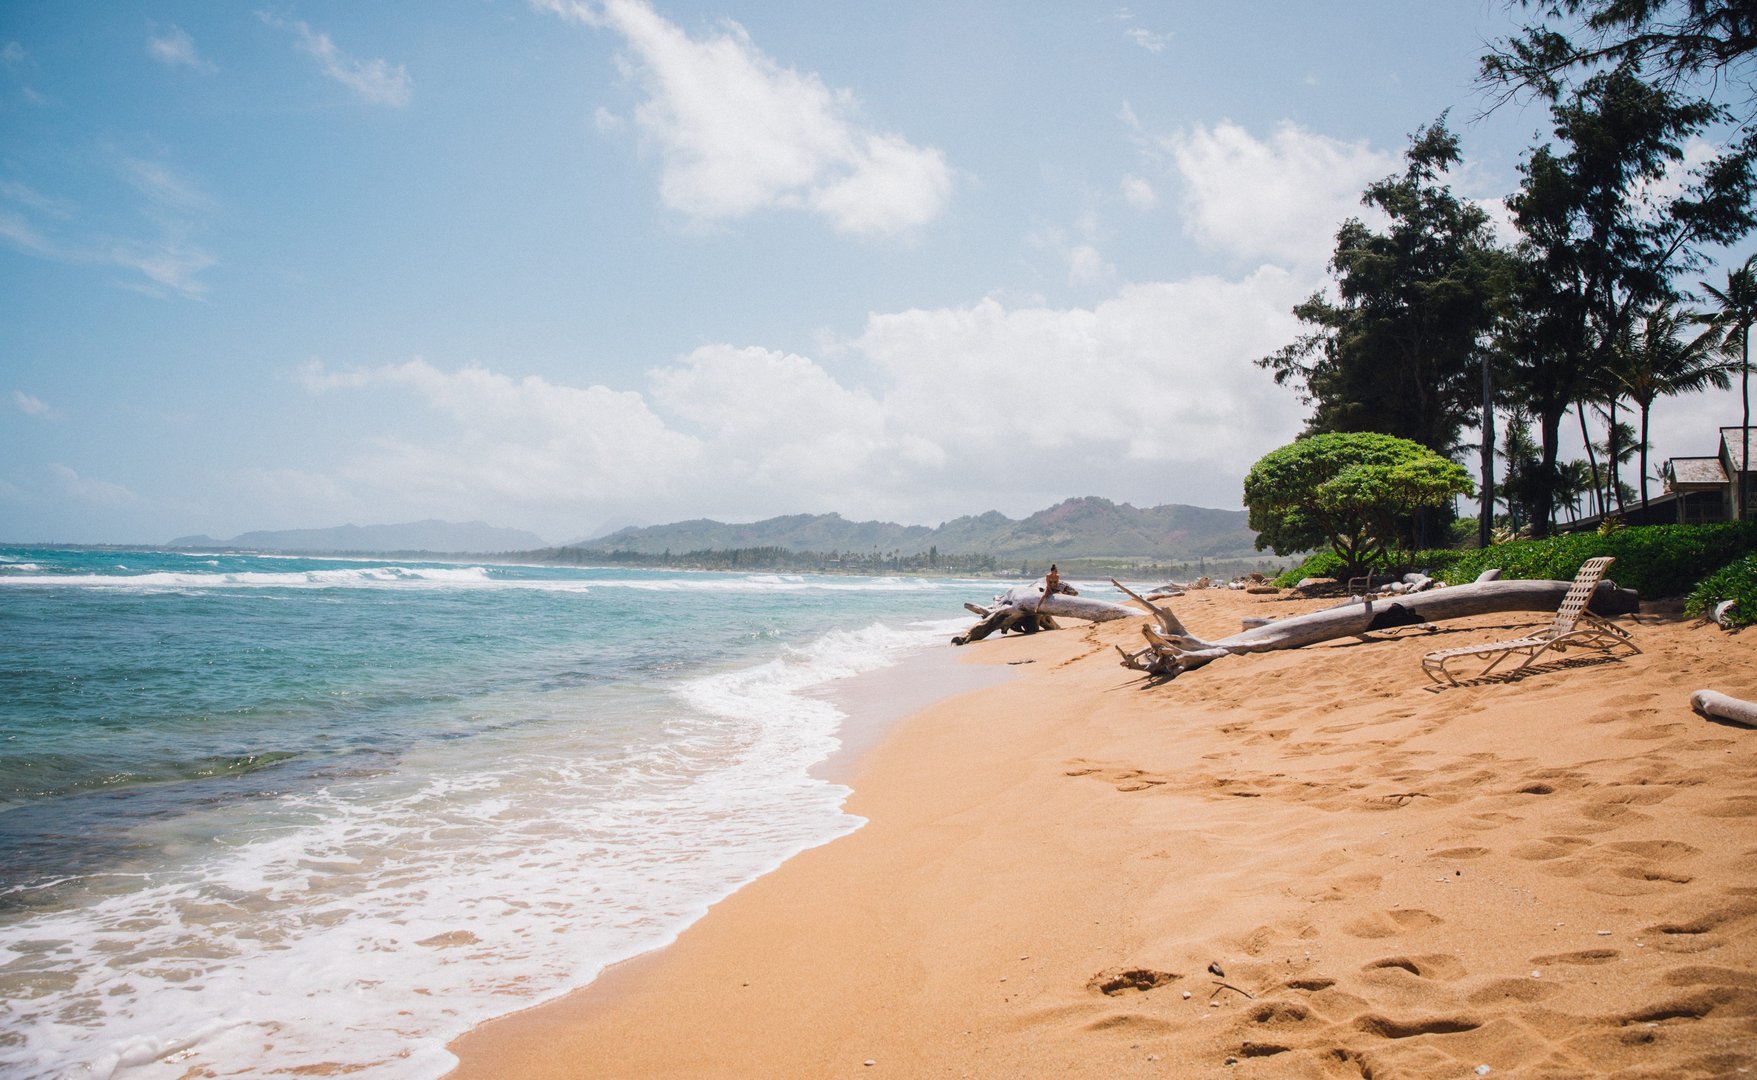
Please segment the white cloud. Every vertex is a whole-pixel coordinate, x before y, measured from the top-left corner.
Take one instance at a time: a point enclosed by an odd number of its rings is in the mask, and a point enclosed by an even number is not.
[[[214,73],[218,67],[200,56],[192,39],[187,32],[173,25],[162,35],[148,37],[146,45],[148,54],[160,62],[172,67],[183,66],[204,73]]]
[[[937,432],[951,459],[997,455],[1028,471],[1035,461],[1026,448],[1053,451],[1074,449],[1083,469],[1096,474],[1109,469],[1116,454],[1140,463],[1207,462],[1235,483],[1256,457],[1292,435],[1298,426],[1298,406],[1249,362],[1285,344],[1297,327],[1288,311],[1306,287],[1282,271],[1266,268],[1239,282],[1209,278],[1128,286],[1094,308],[1007,308],[991,299],[967,308],[874,315],[856,345],[890,380],[885,410],[919,432]],[[1180,473],[1180,487],[1194,477]]]
[[[112,482],[85,478],[68,466],[58,463],[50,463],[48,470],[57,491],[64,496],[78,501],[101,506],[119,507],[137,504],[142,500],[126,486]]]
[[[199,276],[218,261],[192,239],[202,216],[212,208],[211,200],[199,187],[164,164],[125,157],[116,165],[123,183],[138,195],[132,207],[145,217],[151,228],[130,237],[95,228],[83,221],[74,203],[40,194],[23,184],[12,182],[0,185],[0,240],[25,253],[63,264],[121,268],[139,276],[120,283],[156,296],[175,294],[191,299],[204,299],[208,287]],[[8,202],[18,209],[5,209]]]
[[[1149,181],[1137,176],[1128,175],[1121,182],[1121,189],[1125,201],[1135,209],[1144,211],[1153,209],[1158,203],[1157,193]]]
[[[12,40],[6,42],[4,46],[0,46],[0,62],[9,67],[23,64],[28,58],[29,54],[19,41]]]
[[[1285,122],[1265,141],[1235,124],[1223,121],[1211,128],[1203,125],[1161,140],[1182,178],[1185,228],[1192,237],[1209,248],[1246,259],[1275,259],[1300,267],[1322,266],[1332,251],[1336,228],[1349,216],[1366,216],[1359,197],[1368,182],[1399,170],[1399,156],[1370,148],[1365,142],[1345,143]]]
[[[1136,44],[1150,52],[1157,54],[1163,51],[1173,36],[1169,33],[1155,32],[1139,26],[1128,26],[1124,30],[1125,35]],[[1132,10],[1125,6],[1116,10],[1111,17],[1113,21],[1124,23],[1134,23],[1136,18]]]
[[[518,379],[474,366],[446,373],[417,358],[404,364],[334,373],[315,361],[300,369],[299,380],[311,392],[384,387],[405,391],[445,421],[447,438],[427,445],[388,436],[378,437],[350,470],[350,479],[383,489],[432,493],[478,492],[486,496],[530,502],[551,501],[574,505],[615,497],[624,498],[668,489],[672,478],[693,474],[700,450],[694,438],[667,430],[638,393],[614,391],[602,386],[579,388],[555,384],[533,375]]]
[[[1098,230],[1095,220],[1089,215],[1082,215],[1078,228],[1079,241],[1071,239],[1066,231],[1058,228],[1046,228],[1033,231],[1026,239],[1031,245],[1052,254],[1065,266],[1068,284],[1077,287],[1114,286],[1117,279],[1116,268],[1104,258],[1095,241]]]
[[[13,390],[13,402],[19,410],[27,415],[53,420],[61,418],[59,411],[55,409],[40,399],[21,390]]]
[[[124,156],[120,165],[125,180],[145,198],[153,211],[163,214],[186,217],[211,210],[212,200],[198,185],[165,163]]]
[[[698,348],[671,367],[650,372],[654,404],[673,417],[686,421],[701,433],[706,449],[705,459],[717,463],[721,483],[735,484],[771,505],[788,492],[806,493],[814,501],[863,475],[888,473],[896,461],[937,460],[933,447],[914,440],[897,441],[892,435],[881,403],[865,392],[842,387],[822,368],[807,358],[760,348],[717,345]]]
[[[73,216],[75,209],[70,202],[41,194],[24,184],[14,181],[0,182],[0,199],[23,206],[37,213],[64,220]]]
[[[1079,244],[1068,250],[1067,255],[1069,266],[1069,283],[1078,286],[1091,286],[1105,283],[1114,279],[1116,274],[1115,267],[1105,261],[1099,250],[1093,244]]]
[[[215,258],[199,248],[178,244],[156,246],[117,242],[104,253],[105,260],[117,266],[135,271],[147,279],[150,285],[139,285],[140,289],[151,295],[163,296],[165,291],[177,293],[188,299],[205,299],[208,289],[198,275],[217,264]]]
[[[918,147],[897,134],[873,130],[859,121],[857,103],[850,91],[829,88],[817,74],[785,68],[757,47],[740,25],[728,21],[714,34],[694,39],[640,0],[608,0],[599,7],[562,0],[532,0],[538,8],[621,33],[630,50],[624,67],[647,94],[633,115],[638,129],[661,158],[660,197],[666,206],[701,222],[728,221],[765,209],[804,209],[822,215],[839,231],[864,237],[908,233],[941,215],[954,187],[951,169],[939,149]]]
[[[1142,27],[1130,27],[1125,32],[1128,37],[1138,45],[1149,52],[1157,54],[1163,52],[1169,42],[1171,34],[1154,32]]]
[[[407,106],[412,98],[412,81],[405,67],[380,58],[364,60],[351,56],[338,47],[326,32],[314,30],[304,21],[285,21],[264,12],[258,14],[266,25],[293,33],[300,49],[315,60],[326,76],[348,87],[369,102],[397,107]]]
[[[383,431],[348,450],[353,461],[336,474],[348,489],[423,499],[422,506],[479,504],[490,499],[528,515],[563,507],[576,514],[628,513],[657,521],[704,514],[759,516],[816,509],[923,522],[993,507],[1024,514],[1078,491],[1148,503],[1175,501],[1236,507],[1239,481],[1255,458],[1294,437],[1303,414],[1296,400],[1249,363],[1290,341],[1298,329],[1288,310],[1313,284],[1271,267],[1239,280],[1212,278],[1128,286],[1092,307],[1010,306],[992,298],[967,306],[870,315],[863,332],[833,345],[835,369],[806,356],[756,346],[706,345],[649,372],[645,391],[573,386],[473,367],[447,373],[421,361],[338,372],[313,361],[298,379],[312,393],[387,393],[401,397],[382,412],[429,432]]]

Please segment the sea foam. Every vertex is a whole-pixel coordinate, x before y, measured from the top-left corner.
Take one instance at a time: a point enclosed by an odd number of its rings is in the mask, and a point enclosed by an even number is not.
[[[714,902],[798,852],[846,834],[862,823],[840,809],[848,789],[811,777],[809,768],[836,748],[840,713],[803,690],[887,664],[943,638],[945,623],[829,632],[766,661],[679,680],[665,696],[607,714],[599,696],[510,692],[470,703],[478,736],[415,746],[389,772],[340,777],[326,787],[256,804],[220,806],[174,828],[224,837],[220,852],[81,905],[15,922],[0,939],[0,998],[11,999],[8,1029],[18,1044],[0,1048],[0,1070],[15,1076],[180,1077],[194,1072],[351,1071],[374,1077],[434,1078],[452,1066],[445,1042],[480,1021],[553,997],[592,979],[604,966],[667,943]],[[487,571],[469,568],[428,580],[470,585]],[[779,579],[750,586],[792,589],[808,584]],[[311,579],[311,574],[245,574],[230,577]],[[404,588],[424,579],[395,577]]]

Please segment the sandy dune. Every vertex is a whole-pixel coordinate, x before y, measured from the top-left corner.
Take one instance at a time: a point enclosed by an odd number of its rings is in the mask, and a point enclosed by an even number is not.
[[[1152,686],[1118,666],[1112,642],[1135,643],[1134,623],[988,641],[960,651],[964,662],[1016,665],[1025,677],[941,703],[904,721],[860,763],[850,810],[872,819],[859,833],[805,854],[725,901],[672,947],[616,969],[573,997],[478,1029],[458,1043],[462,1077],[810,1076],[1525,1077],[1725,1077],[1757,1070],[1757,732],[1707,721],[1689,711],[1689,692],[1704,687],[1757,699],[1757,639],[1650,613],[1631,625],[1642,656],[1549,665],[1522,678],[1432,690],[1418,667],[1427,649],[1491,639],[1543,621],[1539,616],[1486,616],[1398,637],[1223,660],[1171,682]],[[1220,637],[1248,614],[1284,615],[1322,605],[1209,590],[1172,602],[1193,633]]]

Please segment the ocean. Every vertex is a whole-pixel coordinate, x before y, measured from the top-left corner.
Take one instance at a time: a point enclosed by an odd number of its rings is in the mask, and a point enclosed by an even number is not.
[[[0,1076],[156,1078],[311,1070],[372,1077],[429,1078],[452,1066],[444,1043],[477,1023],[583,986],[607,965],[665,944],[716,901],[795,854],[860,827],[841,807],[848,789],[811,773],[837,747],[842,715],[821,688],[942,644],[969,621],[960,605],[995,593],[992,583],[922,578],[757,575],[223,554],[0,548]]]

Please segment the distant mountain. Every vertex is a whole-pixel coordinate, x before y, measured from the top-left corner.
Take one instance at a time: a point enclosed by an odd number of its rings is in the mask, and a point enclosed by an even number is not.
[[[729,524],[703,519],[643,528],[627,528],[572,547],[653,554],[779,546],[791,551],[835,552],[899,551],[909,554],[936,548],[943,554],[982,554],[1038,560],[1075,557],[1172,558],[1255,556],[1254,534],[1247,526],[1248,513],[1171,504],[1143,509],[1095,497],[1074,498],[1019,521],[996,512],[958,518],[934,528],[873,521],[851,522],[837,514],[784,516],[747,524]]]
[[[475,554],[531,550],[545,546],[543,538],[523,530],[495,527],[482,522],[454,523],[431,519],[407,524],[358,526],[350,524],[330,528],[248,532],[224,541],[203,535],[181,537],[170,541],[166,546],[181,548],[232,548],[256,550],[315,552],[421,552]]]

